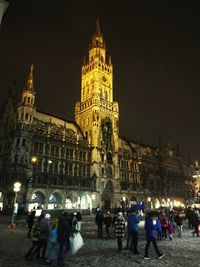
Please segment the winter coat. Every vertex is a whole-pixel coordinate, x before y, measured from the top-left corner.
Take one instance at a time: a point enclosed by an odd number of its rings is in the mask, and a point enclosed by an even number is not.
[[[175,232],[175,230],[173,225],[170,221],[169,224],[168,228],[169,234],[174,234]]]
[[[51,231],[51,228],[49,220],[50,219],[44,218],[38,223],[38,226],[40,230],[40,232],[38,238],[41,239],[48,239]]]
[[[158,232],[162,232],[162,227],[161,223],[159,219],[157,219],[156,222],[157,230]]]
[[[147,237],[156,238],[157,223],[155,226],[153,223],[153,222],[152,218],[147,218],[145,222],[145,227],[146,235]]]
[[[174,220],[178,227],[179,226],[183,225],[183,217],[179,215],[176,215],[174,219]]]
[[[103,225],[104,221],[104,217],[102,213],[97,213],[96,218],[95,216],[95,221],[97,225]]]
[[[57,238],[58,234],[57,227],[56,227],[52,229],[51,232],[49,242],[53,243],[57,242]]]
[[[139,218],[137,214],[136,213],[132,213],[128,215],[128,230],[133,231],[134,231],[138,232],[139,230],[139,225],[138,227],[139,222]]]
[[[115,221],[114,226],[114,231],[116,238],[122,238],[124,237],[125,229],[125,223],[124,219],[118,219],[118,217]]]
[[[59,219],[58,223],[57,232],[57,242],[59,243],[63,243],[69,240],[69,238],[72,232],[72,227],[71,229],[70,224],[68,218],[65,216],[61,216]]]
[[[28,215],[27,220],[28,227],[32,227],[34,223],[35,213],[34,212],[30,212],[32,213]]]
[[[104,221],[106,226],[110,227],[112,224],[112,217],[108,215],[109,216],[105,216]]]
[[[164,217],[160,219],[160,221],[163,229],[164,228],[168,228],[168,221],[167,217]]]

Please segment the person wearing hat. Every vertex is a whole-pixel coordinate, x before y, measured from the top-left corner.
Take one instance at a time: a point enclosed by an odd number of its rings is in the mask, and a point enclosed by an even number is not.
[[[114,223],[114,231],[118,246],[118,251],[121,252],[122,248],[122,241],[124,237],[125,231],[125,220],[123,216],[123,213],[122,212],[118,212],[117,217]]]

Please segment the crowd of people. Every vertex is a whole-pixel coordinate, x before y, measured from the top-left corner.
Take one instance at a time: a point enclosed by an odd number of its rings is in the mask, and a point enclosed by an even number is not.
[[[189,228],[194,229],[191,235],[199,237],[200,227],[200,217],[198,209],[193,209],[189,206],[185,211],[181,209],[176,211],[172,210],[162,209],[160,211],[150,210],[146,212],[145,222],[146,244],[144,251],[144,259],[149,259],[149,255],[148,253],[150,244],[152,243],[157,254],[158,258],[162,258],[165,254],[159,250],[157,245],[157,241],[166,240],[172,241],[176,231],[178,238],[182,238],[183,226],[183,222],[187,219]],[[111,238],[110,229],[113,226],[115,236],[118,246],[118,251],[121,252],[122,248],[122,241],[126,235],[126,245],[125,249],[131,250],[134,254],[141,254],[138,250],[139,230],[139,223],[141,219],[135,206],[125,212],[127,213],[122,213],[121,211],[116,214],[111,214],[109,210],[105,214],[100,210],[98,211],[95,218],[95,222],[97,226],[98,237],[102,239],[103,233],[103,227],[105,226],[106,237],[107,239]],[[127,225],[127,234],[125,231]]]
[[[74,213],[63,212],[63,214],[57,218],[56,217],[53,221],[51,225],[50,221],[51,215],[48,213],[45,214],[43,213],[39,216],[35,224],[35,212],[34,210],[27,216],[27,222],[28,230],[27,237],[31,239],[32,243],[31,247],[29,249],[25,255],[25,259],[28,261],[32,261],[36,259],[41,259],[42,262],[50,265],[54,261],[56,261],[58,267],[64,266],[65,257],[70,249],[70,238],[73,233],[81,231],[81,227],[82,217],[80,212]]]
[[[32,244],[25,256],[26,261],[32,261],[36,259],[40,259],[46,264],[50,264],[54,261],[56,261],[58,266],[64,266],[65,258],[70,248],[70,236],[75,232],[80,232],[81,230],[82,216],[80,212],[72,213],[63,212],[61,216],[50,221],[51,216],[47,212],[46,214],[42,213],[36,221],[35,212],[34,210],[27,216],[27,224],[28,228],[27,237],[31,239]],[[145,214],[144,227],[146,235],[146,244],[144,248],[144,260],[150,259],[149,254],[149,249],[151,242],[159,259],[163,257],[166,254],[159,249],[158,242],[165,240],[172,241],[177,231],[178,238],[182,238],[183,224],[186,218],[187,220],[189,228],[193,229],[192,235],[199,237],[200,227],[200,217],[198,209],[192,209],[189,207],[186,211],[180,210],[176,211],[172,210],[161,209],[160,211],[148,210]],[[136,206],[132,206],[128,211],[124,212],[120,210],[116,213],[111,213],[111,211],[107,211],[97,210],[95,218],[95,222],[97,226],[97,237],[102,238],[104,237],[108,240],[112,238],[115,238],[117,242],[117,247],[119,254],[124,249],[128,250],[137,255],[141,253],[138,249],[138,243],[140,240],[140,232],[141,230],[139,226],[141,220],[143,220],[139,214]],[[126,240],[126,246],[123,248],[123,240]]]

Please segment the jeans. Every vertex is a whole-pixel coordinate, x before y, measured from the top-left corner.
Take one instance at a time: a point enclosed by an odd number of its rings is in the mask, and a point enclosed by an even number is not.
[[[68,238],[67,240],[59,243],[58,246],[57,262],[58,264],[62,264],[64,263],[67,252],[70,250],[70,242]]]
[[[47,256],[47,260],[51,261],[52,259],[52,252],[55,252],[56,257],[58,253],[58,244],[55,242],[50,242],[50,245]]]
[[[177,225],[178,233],[178,237],[181,238],[183,229],[183,225]]]

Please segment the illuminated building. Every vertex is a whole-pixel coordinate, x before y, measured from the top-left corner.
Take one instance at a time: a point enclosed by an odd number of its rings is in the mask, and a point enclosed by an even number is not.
[[[35,103],[38,91],[34,88],[33,65],[30,70],[25,88],[18,95],[14,85],[9,89],[8,97],[1,111],[0,126],[0,188],[4,198],[4,207],[12,207],[12,186],[16,180],[23,183],[18,198],[21,203],[26,203],[26,207],[30,210],[34,207],[41,206],[46,209],[90,209],[98,207],[107,209],[119,207],[127,207],[136,202],[147,201],[148,196],[154,202],[159,201],[162,205],[162,199],[186,199],[193,191],[190,168],[184,164],[179,155],[177,144],[169,138],[161,138],[158,147],[153,147],[129,140],[119,135],[119,104],[113,100],[113,69],[111,57],[107,57],[105,42],[97,20],[96,30],[92,38],[89,49],[89,54],[82,65],[81,86],[81,98],[75,107],[75,121],[71,121],[37,110]]]

